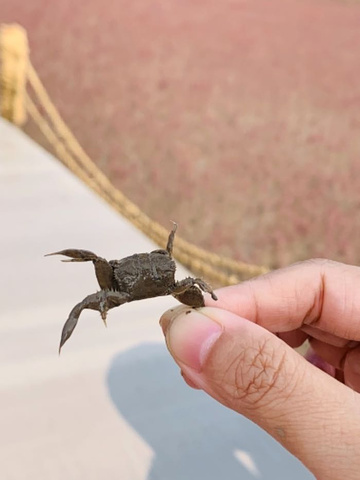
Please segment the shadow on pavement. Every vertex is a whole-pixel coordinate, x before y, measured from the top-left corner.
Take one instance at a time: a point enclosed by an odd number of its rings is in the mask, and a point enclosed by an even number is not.
[[[176,366],[163,345],[151,343],[142,345],[117,355],[113,360],[108,373],[107,382],[111,398],[120,413],[142,437],[154,451],[154,458],[147,480],[196,480],[200,479],[213,480],[251,480],[255,479],[282,480],[304,480],[314,478],[300,463],[268,435],[250,421],[220,405],[201,391],[192,390],[183,381]]]

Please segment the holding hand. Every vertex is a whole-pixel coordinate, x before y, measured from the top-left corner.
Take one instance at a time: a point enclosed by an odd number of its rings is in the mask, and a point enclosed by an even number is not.
[[[207,306],[198,310],[181,307],[166,312],[160,320],[169,350],[180,367],[184,378],[190,386],[202,389],[224,405],[244,415],[262,427],[305,464],[315,475],[318,480],[360,479],[360,395],[355,392],[360,392],[360,268],[323,260],[314,260],[293,265],[239,285],[224,288],[217,291],[218,301],[207,299]],[[307,361],[292,348],[299,346],[308,338],[317,363],[323,364],[323,371]]]

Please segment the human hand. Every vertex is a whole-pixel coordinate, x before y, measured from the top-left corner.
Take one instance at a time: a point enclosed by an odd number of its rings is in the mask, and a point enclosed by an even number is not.
[[[217,291],[218,301],[206,300],[207,306],[196,311],[184,306],[167,311],[160,320],[170,352],[181,369],[184,378],[190,386],[202,389],[222,404],[244,415],[263,428],[306,465],[318,480],[360,479],[360,395],[355,392],[360,392],[360,268],[324,260],[314,260],[296,264],[235,286],[227,287]],[[329,364],[325,369],[333,376],[312,365],[292,348],[300,346],[308,338],[315,354]]]

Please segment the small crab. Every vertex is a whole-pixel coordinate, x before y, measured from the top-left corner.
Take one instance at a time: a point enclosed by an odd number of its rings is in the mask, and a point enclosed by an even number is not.
[[[180,281],[175,280],[176,265],[172,257],[173,244],[177,226],[175,222],[173,228],[169,235],[166,249],[160,249],[147,253],[135,254],[120,260],[114,260],[108,261],[87,250],[68,249],[46,255],[62,255],[72,258],[63,262],[81,262],[92,261],[94,265],[97,279],[101,290],[88,296],[73,308],[62,330],[59,352],[64,344],[71,336],[77,324],[81,312],[85,309],[90,309],[99,311],[105,324],[108,310],[121,305],[127,302],[160,296],[171,295],[182,303],[195,308],[204,306],[203,292],[209,293],[213,299],[217,300],[216,295],[208,284],[201,279],[188,277]]]

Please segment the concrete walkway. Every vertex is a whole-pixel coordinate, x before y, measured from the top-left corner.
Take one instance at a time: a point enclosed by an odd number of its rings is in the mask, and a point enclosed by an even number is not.
[[[61,329],[72,307],[85,296],[98,289],[92,264],[60,263],[60,257],[44,258],[44,254],[66,248],[84,248],[110,259],[153,249],[154,245],[91,192],[56,160],[11,125],[0,119],[0,377],[0,479],[5,480],[93,480],[97,479],[116,480],[284,479],[303,480],[313,478],[302,465],[252,423],[219,405],[205,395],[186,386],[165,348],[158,322],[160,314],[176,302],[171,298],[162,298],[128,304],[110,312],[106,330],[96,312],[85,311],[73,336],[64,347],[60,359],[57,352]],[[179,267],[178,278],[187,273]]]

